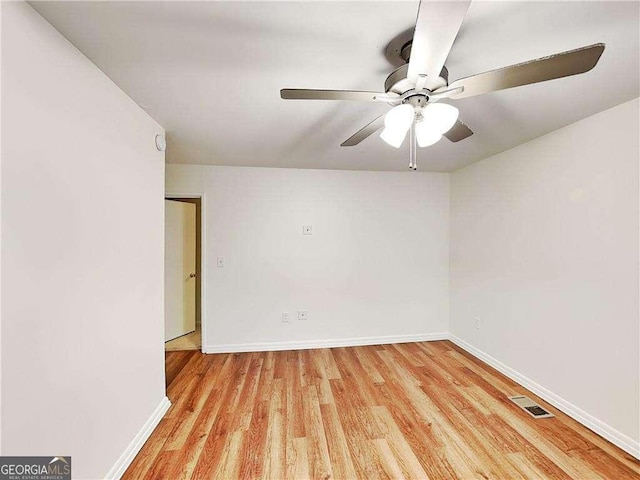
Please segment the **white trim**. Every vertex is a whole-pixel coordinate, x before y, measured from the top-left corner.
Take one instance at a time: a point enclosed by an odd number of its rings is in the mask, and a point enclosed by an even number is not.
[[[542,386],[468,343],[452,334],[450,334],[448,339],[461,348],[494,368],[543,399],[566,414],[631,455],[640,459],[640,443],[579,408]]]
[[[449,338],[448,332],[440,332],[438,333],[384,336],[370,337],[362,337],[338,339],[293,341],[281,342],[255,343],[231,344],[208,345],[202,349],[206,353],[228,353],[272,351],[343,347],[399,343],[445,340]]]
[[[200,224],[201,228],[200,235],[200,256],[201,260],[200,269],[200,284],[201,288],[200,297],[200,303],[201,313],[200,317],[201,327],[201,349],[202,353],[206,353],[204,343],[207,337],[206,294],[206,249],[206,196],[204,192],[194,193],[175,193],[165,193],[164,199],[179,198],[198,198],[201,200],[200,205]]]
[[[145,423],[125,450],[105,476],[105,480],[119,480],[132,462],[163,417],[171,405],[169,399],[165,396],[149,418]]]

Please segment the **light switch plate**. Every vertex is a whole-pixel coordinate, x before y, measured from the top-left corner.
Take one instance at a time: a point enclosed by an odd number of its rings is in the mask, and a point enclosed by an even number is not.
[[[225,265],[225,261],[224,257],[217,257],[217,267],[224,267]]]

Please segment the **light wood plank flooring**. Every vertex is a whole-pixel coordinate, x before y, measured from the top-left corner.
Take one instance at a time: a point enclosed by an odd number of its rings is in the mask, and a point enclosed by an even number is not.
[[[557,418],[535,420],[510,402],[506,396],[522,393],[540,401],[536,396],[451,343],[435,342],[297,351],[204,355],[199,352],[168,352],[166,359],[168,395],[173,405],[127,471],[124,479],[375,479],[379,478],[434,479],[631,479],[640,478],[640,462],[542,401]]]

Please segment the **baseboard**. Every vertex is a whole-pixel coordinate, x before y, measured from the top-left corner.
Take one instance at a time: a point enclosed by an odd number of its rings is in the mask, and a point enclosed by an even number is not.
[[[233,344],[209,345],[203,348],[204,353],[227,353],[271,351],[293,350],[358,346],[430,341],[443,340],[449,339],[449,334],[444,332],[437,333],[369,337],[362,337],[337,339],[300,341]]]
[[[636,441],[596,418],[523,375],[463,340],[452,334],[448,338],[458,346],[502,373],[549,403],[604,438],[636,458],[640,459],[640,443]]]
[[[105,476],[105,480],[119,480],[126,470],[161,420],[171,405],[169,399],[165,396],[149,418],[116,462]]]

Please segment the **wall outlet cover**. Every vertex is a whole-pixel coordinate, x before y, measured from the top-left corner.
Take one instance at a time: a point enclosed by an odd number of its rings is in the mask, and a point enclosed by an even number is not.
[[[308,311],[298,311],[298,320],[308,320]]]
[[[303,235],[312,235],[312,226],[304,226],[303,225],[302,230]]]

